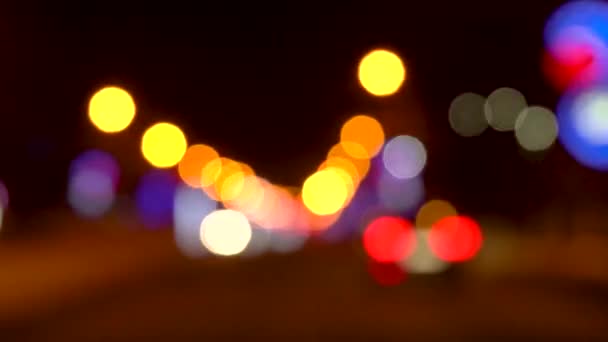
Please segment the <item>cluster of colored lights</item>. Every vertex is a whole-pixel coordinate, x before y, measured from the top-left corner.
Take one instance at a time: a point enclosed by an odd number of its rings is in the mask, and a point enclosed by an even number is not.
[[[370,272],[381,284],[394,285],[405,279],[405,274],[424,274],[441,272],[448,268],[451,263],[458,263],[470,260],[478,253],[482,244],[482,235],[480,226],[470,217],[459,215],[454,207],[448,202],[441,200],[431,200],[423,205],[418,211],[414,224],[401,216],[382,216],[374,219],[366,228],[363,235],[363,245],[370,258]]]
[[[598,170],[608,170],[608,105],[608,4],[602,0],[569,1],[556,10],[546,23],[544,35],[545,51],[543,62],[543,69],[548,81],[559,91],[564,93],[555,110],[557,117],[550,109],[540,106],[528,106],[525,97],[513,88],[499,88],[486,98],[481,95],[473,93],[464,93],[454,99],[449,109],[449,121],[452,128],[457,134],[467,137],[480,135],[489,126],[500,132],[514,131],[516,140],[523,149],[533,152],[546,151],[558,139],[575,160],[587,167]]]
[[[330,148],[326,156],[300,186],[286,186],[275,184],[257,174],[250,165],[223,155],[213,147],[202,143],[190,143],[181,128],[170,122],[156,122],[144,131],[139,145],[143,157],[153,168],[141,176],[133,195],[141,224],[149,229],[161,229],[172,225],[176,245],[185,256],[197,258],[211,254],[219,256],[257,256],[268,252],[289,253],[298,250],[312,237],[330,240],[340,237],[361,234],[362,246],[368,257],[370,274],[381,284],[394,285],[404,280],[407,274],[441,273],[453,264],[469,261],[479,252],[483,241],[481,228],[473,218],[458,213],[453,205],[443,200],[425,201],[424,172],[429,155],[423,142],[417,137],[406,135],[387,136],[381,123],[370,115],[357,114],[343,123],[335,145]],[[479,136],[489,127],[498,132],[511,132],[521,148],[531,152],[548,151],[558,139],[568,152],[581,164],[597,170],[608,170],[608,4],[600,0],[570,1],[557,10],[545,24],[543,70],[548,80],[562,95],[555,112],[543,106],[531,105],[523,94],[516,89],[505,87],[497,89],[486,96],[470,92],[459,95],[452,101],[448,113],[448,122],[454,132],[463,137]],[[69,172],[67,201],[75,213],[84,218],[97,219],[109,213],[119,197],[120,171],[119,163],[109,152],[89,149],[73,160]],[[361,86],[372,96],[385,97],[398,93],[407,79],[407,70],[399,55],[387,50],[374,50],[365,55],[359,63],[357,76]],[[89,100],[88,115],[91,122],[101,133],[116,134],[125,130],[135,121],[138,108],[131,94],[122,88],[111,86],[97,91]],[[0,229],[9,203],[8,189],[0,181]]]
[[[311,234],[322,236],[338,224],[349,220],[345,212],[356,198],[363,182],[372,170],[378,169],[370,180],[372,194],[358,205],[380,208],[363,233],[364,248],[374,262],[401,265],[400,269],[421,273],[430,273],[443,270],[448,263],[469,259],[478,250],[469,248],[466,256],[457,250],[464,240],[460,228],[461,218],[454,216],[458,222],[441,223],[440,218],[456,215],[455,210],[445,212],[440,209],[447,202],[431,201],[420,209],[425,194],[422,174],[427,162],[427,152],[423,143],[414,136],[398,135],[387,140],[381,123],[369,115],[357,114],[342,125],[337,143],[329,149],[326,157],[300,187],[287,187],[274,184],[256,174],[253,168],[242,162],[223,156],[213,147],[203,144],[189,144],[183,131],[176,125],[165,122],[155,123],[144,131],[140,144],[142,156],[155,168],[141,177],[134,196],[141,223],[151,229],[173,226],[175,241],[179,249],[188,257],[201,257],[210,253],[221,256],[262,254],[266,251],[289,252],[301,247]],[[119,177],[118,163],[108,153],[94,150],[86,152],[74,160],[70,173],[68,200],[75,212],[84,217],[97,218],[109,211],[116,196]],[[400,89],[406,78],[406,67],[397,55],[387,50],[374,50],[362,58],[357,72],[361,86],[374,96],[389,96]],[[106,87],[94,94],[89,103],[89,119],[102,132],[114,134],[127,129],[136,117],[136,105],[131,95],[120,87]],[[420,218],[415,227],[405,218],[418,210]],[[365,223],[361,215],[348,224],[358,226]]]
[[[558,121],[552,111],[542,106],[528,106],[527,100],[522,93],[512,88],[504,87],[496,90],[487,97],[471,92],[461,94],[452,101],[449,111],[449,122],[453,130],[458,134],[465,137],[477,136],[484,132],[488,126],[499,132],[506,132],[513,131],[517,142],[522,149],[532,152],[538,152],[547,150],[553,145],[558,136]]]
[[[599,170],[608,170],[608,98],[608,4],[602,1],[574,1],[569,2],[557,9],[547,22],[544,35],[546,55],[544,62],[545,73],[549,81],[559,90],[565,91],[556,109],[560,130],[559,139],[565,148],[578,162],[587,167]]]

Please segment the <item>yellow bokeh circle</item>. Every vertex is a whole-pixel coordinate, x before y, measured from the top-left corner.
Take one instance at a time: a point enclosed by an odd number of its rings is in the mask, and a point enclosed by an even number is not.
[[[158,168],[167,168],[178,164],[186,152],[187,148],[187,141],[185,136],[180,128],[170,123],[162,122],[154,125],[147,129],[142,137],[141,148],[142,152],[146,160],[152,165]]]
[[[105,87],[94,94],[89,102],[88,113],[89,118],[94,125],[100,130],[107,133],[114,133],[119,132],[127,128],[134,119],[136,111],[136,107],[133,99],[129,93],[123,89],[116,87]]]
[[[302,199],[305,206],[313,213],[317,215],[331,215],[341,210],[347,201],[349,193],[348,186],[345,182],[343,177],[332,168],[327,168],[316,172],[306,179],[302,188]]]
[[[358,70],[358,75],[361,85],[370,93],[377,96],[385,96],[390,95],[399,90],[406,78],[406,69],[401,59],[395,53],[385,50],[373,50],[362,58]]]

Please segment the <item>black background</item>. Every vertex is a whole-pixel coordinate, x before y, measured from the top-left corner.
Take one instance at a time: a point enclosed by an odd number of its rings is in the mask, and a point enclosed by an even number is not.
[[[413,134],[426,144],[430,155],[426,175],[429,196],[450,199],[465,213],[498,213],[516,220],[549,204],[577,198],[583,201],[600,199],[607,185],[602,174],[580,167],[558,146],[544,155],[528,155],[519,150],[512,134],[489,130],[477,138],[461,138],[451,131],[446,117],[451,99],[467,90],[486,95],[504,85],[523,91],[529,102],[553,108],[559,96],[543,78],[541,67],[543,24],[560,1],[445,2],[403,1],[389,5],[378,3],[340,5],[295,4],[240,4],[184,6],[174,4],[131,6],[124,4],[93,4],[47,5],[29,8],[5,8],[0,15],[0,176],[9,186],[13,210],[20,215],[63,204],[69,162],[88,147],[104,148],[117,156],[123,169],[122,191],[131,192],[138,177],[148,168],[139,151],[139,138],[147,126],[159,120],[175,122],[184,129],[190,141],[213,145],[221,154],[251,164],[260,175],[280,184],[299,185],[322,160],[330,147],[337,142],[340,126],[349,116],[365,112],[380,119],[389,135]],[[408,81],[398,94],[385,98],[373,98],[360,87],[355,74],[358,61],[368,50],[380,47],[392,49],[403,57],[408,69]],[[109,136],[96,131],[85,116],[88,99],[99,87],[111,84],[122,86],[132,93],[139,108],[135,123],[125,132]]]

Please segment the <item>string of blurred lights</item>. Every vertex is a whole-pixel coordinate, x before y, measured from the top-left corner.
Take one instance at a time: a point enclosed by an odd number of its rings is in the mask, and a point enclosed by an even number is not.
[[[203,144],[189,144],[185,134],[177,125],[167,122],[154,123],[143,133],[140,146],[142,155],[154,169],[142,176],[135,192],[136,206],[143,224],[152,229],[173,225],[176,245],[184,255],[195,258],[209,254],[255,256],[271,251],[286,253],[299,249],[311,237],[329,237],[340,229],[361,235],[363,248],[369,257],[369,272],[382,284],[396,284],[403,280],[405,273],[434,273],[444,271],[451,264],[471,260],[480,250],[483,239],[481,227],[473,218],[462,215],[447,201],[435,199],[425,202],[424,171],[428,156],[424,143],[414,136],[402,135],[387,137],[381,123],[371,116],[358,114],[343,123],[337,143],[329,149],[326,157],[300,187],[289,187],[275,184],[260,176],[246,163],[223,156],[213,147]],[[549,108],[529,104],[524,95],[516,89],[505,87],[496,89],[486,97],[470,91],[455,97],[449,108],[447,118],[452,131],[463,137],[478,137],[489,127],[499,132],[513,132],[517,144],[527,152],[547,151],[558,140],[578,162],[590,168],[608,171],[608,5],[600,1],[569,2],[559,8],[546,24],[543,69],[547,78],[563,95],[554,114]],[[68,202],[76,213],[86,218],[98,218],[110,211],[117,196],[120,173],[119,165],[110,153],[92,149],[77,157],[71,164],[67,194]],[[357,74],[360,85],[371,95],[382,97],[393,95],[401,89],[407,78],[407,70],[399,55],[387,50],[374,50],[365,55],[359,63]],[[136,118],[136,102],[126,90],[111,85],[100,90],[89,99],[88,116],[93,125],[103,133],[116,134],[127,129]],[[8,191],[0,182],[0,228],[8,202]]]
[[[364,249],[373,262],[392,265],[377,265],[370,268],[372,275],[386,277],[387,273],[378,271],[389,269],[401,280],[396,270],[427,273],[444,270],[451,261],[463,261],[474,256],[478,248],[469,247],[465,253],[454,257],[453,244],[469,243],[460,226],[464,219],[449,221],[435,228],[435,223],[446,217],[458,217],[456,211],[448,202],[436,200],[429,202],[417,210],[424,199],[424,183],[421,176],[427,160],[427,152],[423,143],[414,136],[398,135],[387,140],[381,123],[371,116],[359,114],[346,121],[340,130],[339,142],[329,150],[326,158],[299,188],[276,185],[259,176],[247,164],[223,156],[212,147],[204,144],[188,144],[185,134],[178,126],[165,122],[153,124],[142,134],[141,155],[156,169],[142,176],[134,196],[142,224],[153,229],[173,224],[176,244],[185,256],[196,258],[210,253],[221,256],[239,255],[254,256],[269,250],[277,252],[290,252],[302,246],[311,234],[321,236],[346,217],[344,213],[356,198],[362,183],[374,168],[380,169],[370,196],[365,196],[363,206],[370,207],[379,206],[395,214],[388,215],[380,214],[366,218],[360,213],[349,219],[354,226],[365,226],[362,232]],[[119,174],[118,164],[110,154],[100,151],[88,151],[73,161],[67,198],[77,214],[95,219],[110,210],[116,194]],[[374,50],[363,57],[359,65],[358,78],[363,88],[374,96],[388,96],[397,92],[406,80],[406,68],[398,55],[386,50]],[[134,120],[136,113],[135,101],[126,90],[111,86],[100,90],[92,96],[89,105],[89,120],[102,132],[115,134],[126,129]],[[399,213],[418,212],[415,225]],[[179,180],[167,169],[176,167]]]
[[[481,95],[470,92],[464,93],[456,97],[452,102],[449,109],[449,123],[454,132],[464,137],[471,137],[481,135],[489,126],[499,132],[505,132],[514,131],[515,138],[520,147],[527,151],[534,152],[540,152],[549,149],[557,139],[559,131],[558,121],[553,112],[547,108],[540,106],[529,106],[523,94],[512,88],[503,87],[494,91],[486,98]]]

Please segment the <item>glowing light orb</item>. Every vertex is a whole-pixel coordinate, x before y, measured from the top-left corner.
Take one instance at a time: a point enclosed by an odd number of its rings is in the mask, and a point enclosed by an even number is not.
[[[137,186],[135,196],[136,203],[139,216],[145,227],[152,229],[157,229],[169,226],[173,222],[175,193],[178,183],[178,179],[171,173],[166,170],[151,170],[141,177]]]
[[[593,145],[608,145],[608,91],[604,90],[592,91],[584,94],[578,99],[574,105],[578,114],[574,118],[574,125],[579,135]]]
[[[527,106],[527,102],[523,94],[515,89],[506,87],[504,88],[499,88],[489,95],[485,103],[484,108],[485,117],[490,125],[492,127],[498,131],[510,131],[514,129],[516,120],[518,116]]]
[[[457,215],[457,212],[453,205],[446,201],[442,200],[430,200],[423,205],[419,210],[416,216],[415,223],[417,227],[422,228],[429,228],[435,223],[441,219],[449,216],[453,216]]]
[[[215,159],[219,158],[219,154],[212,147],[201,144],[197,144],[189,147],[184,155],[178,165],[178,172],[183,182],[194,188],[201,188],[201,177],[203,169],[208,163]]]
[[[480,227],[473,219],[463,216],[450,216],[442,219],[434,224],[431,229],[428,238],[429,245],[433,253],[439,258],[445,261],[452,262],[463,262],[471,259],[477,254],[481,247],[482,243],[482,235]]]
[[[108,212],[111,208],[115,199],[114,187],[112,178],[107,174],[101,171],[92,169],[88,169],[79,172],[71,176],[68,187],[68,202],[74,211],[81,216],[89,218],[99,218]]]
[[[358,72],[358,77],[361,85],[370,93],[377,96],[386,96],[397,92],[405,80],[406,76],[406,69],[401,59],[395,53],[385,50],[374,50],[363,57],[359,65]]]
[[[200,239],[207,249],[216,255],[227,256],[237,255],[244,251],[252,237],[252,229],[245,215],[237,211],[227,209],[223,210],[216,210],[205,217],[200,226]]]
[[[548,52],[545,69],[548,75],[558,88],[563,89],[574,86],[578,87],[588,85],[599,81],[607,76],[608,68],[608,5],[603,1],[570,1],[558,8],[547,21],[544,33],[545,46]]]
[[[172,124],[163,122],[155,124],[146,130],[142,138],[141,147],[142,152],[146,160],[152,165],[158,168],[167,168],[178,164],[186,152],[187,148],[187,142],[184,134],[179,127]]]
[[[316,172],[305,180],[302,190],[302,199],[307,208],[313,213],[319,215],[330,215],[335,213],[342,209],[348,198],[348,189],[342,177],[331,168]]]
[[[363,115],[357,115],[345,122],[342,127],[340,135],[340,142],[347,154],[354,158],[361,159],[369,159],[375,156],[380,151],[385,140],[384,130],[379,122],[375,119],[369,116]]]
[[[118,164],[114,158],[109,153],[98,150],[90,150],[81,154],[70,163],[67,197],[69,204],[78,215],[88,218],[99,218],[108,212],[112,207],[115,200],[116,190],[118,185],[120,172]]]
[[[542,62],[543,71],[548,79],[557,90],[564,90],[573,86],[580,86],[594,82],[601,78],[606,73],[606,59],[608,50],[602,41],[586,28],[579,26],[565,29],[559,40],[544,54]]]
[[[388,172],[395,177],[401,179],[406,179],[413,178],[419,175],[425,167],[427,159],[427,155],[425,147],[417,138],[409,136],[401,135],[393,138],[386,143],[382,155],[383,165]]]
[[[349,160],[342,158],[335,157],[327,160],[322,163],[319,168],[319,171],[327,169],[331,169],[341,176],[348,190],[347,203],[353,197],[360,183],[360,179],[356,167]]]
[[[558,135],[558,124],[555,115],[549,110],[544,107],[534,106],[528,108],[521,112],[517,119],[515,127],[515,134],[517,141],[522,148],[529,151],[542,151],[547,149],[553,145]],[[608,122],[606,123],[608,127]]]
[[[465,137],[470,137],[479,135],[484,132],[488,125],[484,112],[484,107],[486,98],[478,94],[472,93],[463,93],[455,98],[452,102],[449,109],[449,122],[452,129],[458,134]]]
[[[589,87],[575,88],[565,94],[558,103],[557,112],[559,128],[559,140],[569,153],[580,163],[588,167],[599,170],[608,170],[608,124],[608,115],[606,111],[608,107],[608,86],[603,83]]]
[[[89,103],[88,112],[89,120],[100,130],[107,133],[114,133],[119,132],[127,128],[133,120],[136,112],[135,104],[130,94],[126,91],[117,87],[107,87],[100,90],[93,95]]]
[[[400,261],[399,265],[409,272],[419,274],[434,274],[442,272],[448,268],[450,264],[436,257],[431,250],[428,243],[428,239],[429,229],[416,229],[417,243],[412,255]]]
[[[399,217],[385,216],[377,218],[368,225],[363,234],[363,243],[365,250],[370,257],[376,261],[381,262],[396,262],[401,260],[410,256],[414,249],[416,244],[416,240],[413,228],[411,223]]]
[[[592,1],[572,1],[565,4],[556,10],[549,19],[545,26],[544,35],[545,45],[553,50],[557,50],[561,48],[564,41],[572,43],[577,43],[588,39],[587,34],[592,34],[600,42],[604,42],[608,41],[608,5],[603,1]]]

